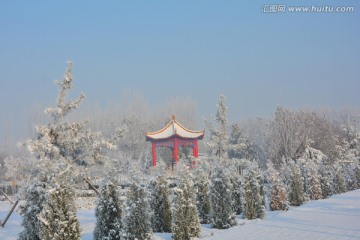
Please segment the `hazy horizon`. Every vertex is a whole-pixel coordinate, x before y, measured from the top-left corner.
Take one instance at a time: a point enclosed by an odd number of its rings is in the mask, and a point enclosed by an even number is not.
[[[356,1],[295,1],[283,1],[286,12],[268,13],[263,10],[278,2],[200,1],[110,1],[105,2],[91,1],[26,1],[20,2],[4,1],[0,2],[0,28],[2,32],[0,40],[1,85],[0,90],[0,147],[4,136],[27,129],[25,118],[36,105],[47,106],[54,104],[58,92],[53,80],[62,78],[68,59],[73,61],[74,84],[73,97],[82,92],[86,95],[86,106],[98,105],[106,107],[108,103],[120,103],[121,95],[124,91],[139,91],[151,106],[164,105],[169,98],[189,97],[196,102],[199,116],[211,117],[220,94],[226,95],[229,111],[229,118],[233,121],[247,117],[270,116],[279,104],[293,109],[326,107],[336,109],[344,107],[359,108],[360,66],[360,29],[358,25],[360,18],[360,3]],[[353,6],[353,12],[288,12],[288,6]]]

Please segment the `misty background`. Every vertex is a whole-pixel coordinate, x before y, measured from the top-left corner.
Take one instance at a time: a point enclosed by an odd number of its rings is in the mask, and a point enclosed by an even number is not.
[[[360,4],[356,1],[283,1],[287,5],[309,5],[354,6],[354,13],[262,13],[262,5],[277,2],[227,1],[108,1],[104,2],[90,1],[56,1],[52,2],[36,1],[0,1],[0,147],[10,148],[18,142],[32,136],[34,125],[46,122],[46,117],[43,112],[44,108],[54,105],[57,91],[53,80],[62,78],[67,59],[74,62],[75,87],[70,97],[78,96],[82,91],[87,99],[80,109],[82,117],[92,116],[92,126],[102,131],[111,131],[97,127],[114,124],[115,117],[137,110],[133,115],[143,116],[157,123],[159,128],[165,124],[166,117],[173,113],[189,127],[205,129],[203,118],[210,119],[220,94],[226,95],[230,122],[259,117],[271,118],[279,104],[292,109],[319,109],[325,112],[334,111],[347,112],[348,120],[355,122],[359,113],[360,40],[359,15]],[[109,119],[107,125],[102,124],[100,119]]]

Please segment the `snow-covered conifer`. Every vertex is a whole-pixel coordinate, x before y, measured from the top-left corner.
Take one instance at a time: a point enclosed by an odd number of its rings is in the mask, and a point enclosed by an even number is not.
[[[262,187],[263,183],[257,164],[252,162],[244,172],[243,184],[242,189],[242,203],[243,217],[248,219],[263,218],[265,215],[265,195],[263,185]]]
[[[320,178],[317,167],[316,163],[314,162],[306,161],[308,162],[303,163],[304,174],[305,178],[305,187],[307,195],[311,200],[315,200],[322,199],[322,194]]]
[[[175,240],[188,240],[192,239],[196,237],[200,237],[201,231],[199,216],[196,204],[196,196],[194,186],[192,181],[190,177],[185,172],[180,178],[180,182],[178,186],[175,190],[175,194],[173,215],[172,238]]]
[[[55,178],[51,180],[54,181],[51,188],[47,190],[46,195],[47,200],[44,203],[43,209],[38,216],[38,218],[40,221],[40,239],[49,240],[61,240],[66,239],[81,240],[81,234],[80,225],[76,215],[75,198],[75,194],[72,188],[70,188],[68,184],[59,182]]]
[[[229,139],[229,143],[228,154],[230,159],[247,159],[251,160],[255,158],[255,152],[254,145],[249,139],[247,135],[242,131],[241,130],[238,124],[233,124],[231,127],[231,131]]]
[[[254,166],[253,166],[256,178],[259,185],[260,191],[259,190],[260,196],[259,203],[257,206],[257,217],[262,219],[265,215],[265,210],[266,210],[265,206],[266,202],[265,197],[265,191],[266,191],[264,183],[264,178],[263,174],[262,174],[258,164],[255,160],[253,163]]]
[[[225,104],[225,97],[221,95],[220,98],[219,102],[217,105],[217,110],[216,117],[213,119],[218,123],[219,127],[218,129],[213,126],[214,125],[206,121],[207,127],[209,128],[210,134],[210,140],[204,144],[208,145],[207,146],[209,150],[210,156],[215,157],[216,157],[221,161],[222,161],[228,158],[228,145],[227,124],[227,108]]]
[[[36,127],[36,138],[29,140],[24,144],[37,162],[32,165],[33,170],[30,172],[34,175],[29,177],[31,180],[30,186],[39,186],[45,184],[43,189],[45,198],[40,200],[33,199],[39,194],[32,187],[28,190],[34,194],[25,194],[26,205],[24,209],[35,209],[35,211],[21,211],[25,219],[34,219],[36,227],[31,229],[33,236],[40,236],[41,239],[54,239],[58,236],[63,239],[77,239],[81,235],[76,217],[74,199],[74,193],[71,191],[74,178],[80,176],[84,171],[80,172],[78,166],[86,166],[98,161],[103,161],[105,157],[105,150],[116,148],[115,142],[120,135],[120,130],[110,141],[102,140],[100,134],[95,134],[86,128],[86,122],[67,122],[66,117],[70,111],[77,108],[84,98],[83,94],[74,101],[67,101],[68,92],[72,87],[72,63],[68,63],[68,67],[62,81],[55,81],[59,88],[59,92],[55,107],[46,109],[46,113],[51,114],[52,120],[49,124]],[[27,222],[24,225],[24,233],[20,235],[25,237],[27,230]]]
[[[332,195],[333,195],[333,174],[332,176],[333,171],[330,165],[322,163],[319,167],[320,181],[322,194],[323,198],[327,198]]]
[[[356,188],[359,189],[360,189],[360,161],[358,161],[356,165],[355,163],[354,172],[356,180]]]
[[[122,202],[119,197],[116,185],[113,182],[109,181],[101,188],[99,200],[98,198],[97,202],[96,209],[95,209],[96,223],[94,231],[94,240],[100,240],[104,239],[111,240],[121,239],[123,229],[122,216],[123,211],[122,208]]]
[[[232,197],[232,209],[235,214],[241,214],[242,210],[241,197],[241,191],[240,187],[241,183],[241,178],[237,171],[232,171],[230,175],[230,179],[232,187],[231,189]]]
[[[153,239],[153,232],[151,226],[151,218],[149,202],[147,194],[144,187],[139,184],[136,180],[131,186],[127,195],[126,206],[125,229],[125,234],[124,232],[125,239],[130,240],[139,239],[144,240],[148,240]]]
[[[290,159],[289,164],[291,172],[291,176],[289,192],[289,202],[291,206],[299,206],[303,204],[305,200],[304,191],[304,180],[302,176],[300,167],[293,161],[291,160]]]
[[[222,166],[218,166],[215,171],[211,177],[210,193],[211,213],[211,220],[213,228],[226,229],[236,225],[235,217],[237,217],[233,211],[232,206],[232,186],[228,172]]]
[[[19,240],[40,240],[40,222],[37,216],[39,215],[43,208],[46,200],[47,176],[38,176],[38,181],[35,181],[25,189],[25,196],[26,202],[20,207],[23,219],[22,222],[23,230],[19,236]]]
[[[275,210],[287,210],[288,208],[288,204],[286,188],[284,184],[281,180],[279,172],[274,168],[273,164],[269,163],[268,166],[268,178],[270,185],[269,200],[270,198],[270,210],[274,211]]]
[[[169,199],[169,190],[167,178],[163,176],[158,176],[155,181],[151,184],[152,189],[150,205],[152,209],[152,219],[151,217],[152,227],[154,232],[171,232],[171,226],[172,221],[171,214],[171,205]]]
[[[344,165],[345,181],[346,182],[347,190],[349,191],[357,189],[357,180],[355,168],[355,164],[353,160],[351,163],[346,163],[348,164]],[[355,158],[354,160],[356,161]]]
[[[345,180],[345,175],[343,167],[342,167],[341,163],[336,162],[333,169],[334,171],[334,177],[333,181],[334,187],[334,193],[338,194],[343,193],[347,191],[347,188]]]
[[[199,214],[200,222],[203,224],[209,224],[210,222],[210,212],[211,210],[209,192],[209,181],[207,177],[203,174],[199,174],[197,178],[196,177],[197,182],[196,185],[197,191],[196,196],[197,194],[197,207]]]

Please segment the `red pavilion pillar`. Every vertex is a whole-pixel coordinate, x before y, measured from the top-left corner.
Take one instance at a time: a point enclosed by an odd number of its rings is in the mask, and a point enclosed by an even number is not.
[[[195,159],[194,158],[194,163],[192,164],[196,165],[196,158],[198,158],[198,143],[196,139],[193,143],[193,155]]]
[[[174,139],[173,146],[173,159],[175,159],[175,163],[177,164],[179,159],[178,152],[178,147],[179,143],[178,143],[177,139]]]
[[[152,142],[152,166],[155,167],[156,165],[156,143],[154,142]]]

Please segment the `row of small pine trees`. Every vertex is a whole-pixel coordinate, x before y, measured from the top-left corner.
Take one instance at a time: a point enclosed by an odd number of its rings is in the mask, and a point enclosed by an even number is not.
[[[141,239],[145,240],[149,239],[153,239],[153,232],[173,232],[173,239],[189,239],[200,236],[200,223],[196,206],[196,196],[194,186],[190,178],[184,176],[180,178],[177,186],[173,190],[171,195],[168,181],[164,176],[160,176],[148,184],[142,184],[137,181],[133,182],[126,194],[126,200],[120,197],[116,185],[110,181],[102,187],[101,194],[96,207],[96,226],[94,232],[94,239]]]
[[[218,166],[209,176],[206,172],[194,171],[190,172],[185,170],[175,179],[176,187],[170,188],[168,179],[163,176],[159,176],[148,184],[141,184],[134,182],[129,189],[125,201],[120,198],[117,188],[111,181],[102,188],[96,209],[97,222],[94,232],[94,239],[152,239],[152,232],[171,232],[174,240],[185,240],[200,236],[201,232],[200,224],[211,224],[213,228],[225,229],[236,225],[236,215],[242,213],[245,218],[251,219],[264,217],[265,211],[265,194],[262,178],[257,164],[251,164],[244,172],[242,179],[236,171],[232,171],[226,166]]]
[[[269,202],[270,210],[287,210],[289,206],[300,206],[305,202],[311,200],[315,200],[327,198],[332,195],[338,194],[357,189],[360,189],[360,169],[359,162],[356,161],[347,163],[336,162],[332,164],[325,164],[324,162],[306,161],[299,159],[296,162],[291,159],[283,163],[283,164],[279,170],[276,170],[272,164],[268,164],[267,179],[270,187],[269,192]]]
[[[170,184],[168,179],[164,176],[159,176],[149,183],[134,181],[126,192],[121,195],[115,183],[109,181],[101,189],[95,212],[97,221],[94,231],[94,239],[153,239],[153,232],[171,232],[174,240],[184,240],[200,236],[201,232],[200,224],[211,224],[213,228],[225,229],[236,225],[236,215],[242,214],[243,218],[250,219],[263,218],[265,214],[266,185],[270,210],[287,210],[289,206],[298,206],[309,200],[317,200],[350,190],[360,188],[360,169],[359,164],[347,165],[337,163],[333,164],[317,164],[313,161],[296,161],[288,160],[277,170],[270,163],[266,172],[261,172],[256,163],[248,162],[246,167],[240,172],[230,164],[220,164],[211,171],[202,171],[200,166],[190,171],[186,170],[173,179],[175,184]],[[75,193],[66,183],[58,180],[50,175],[40,174],[35,184],[29,186],[25,194],[26,202],[22,207],[23,222],[24,230],[20,235],[19,239],[81,239],[81,232],[79,222],[76,215],[75,198]],[[177,185],[171,189],[170,185]]]

